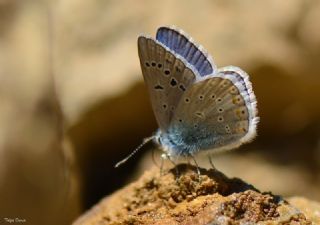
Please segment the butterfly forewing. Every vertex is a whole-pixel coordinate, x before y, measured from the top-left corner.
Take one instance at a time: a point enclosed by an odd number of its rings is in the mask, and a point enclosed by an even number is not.
[[[180,29],[175,28],[171,27],[160,27],[157,32],[156,37],[157,40],[182,57],[195,68],[198,72],[200,76],[205,76],[214,73],[216,69],[210,55],[199,45],[194,42],[191,37],[190,37],[184,32]]]
[[[196,73],[189,67],[187,62],[177,56],[169,49],[162,44],[155,40],[141,35],[138,39],[138,51],[143,75],[148,88],[153,109],[160,128],[163,131],[167,129],[181,97],[188,88],[196,79]]]

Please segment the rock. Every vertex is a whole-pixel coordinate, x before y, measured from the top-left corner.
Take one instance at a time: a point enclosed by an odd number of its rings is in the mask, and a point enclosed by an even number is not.
[[[180,164],[161,175],[160,174],[159,168],[155,167],[145,173],[138,181],[134,182],[104,199],[94,207],[74,222],[74,225],[107,224],[217,224],[311,224],[311,221],[307,219],[302,210],[298,210],[280,197],[269,193],[262,193],[249,184],[237,178],[229,178],[217,170],[212,170],[200,169],[201,175],[199,178],[196,167],[184,164]]]
[[[304,213],[306,217],[307,218],[313,222],[313,224],[320,224],[320,203],[318,202],[312,201],[307,199],[303,197],[292,197],[288,199],[289,203],[296,207]]]

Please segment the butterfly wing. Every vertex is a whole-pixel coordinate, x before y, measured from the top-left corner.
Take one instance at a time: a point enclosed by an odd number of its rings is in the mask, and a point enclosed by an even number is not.
[[[197,78],[198,74],[188,62],[161,43],[151,38],[143,36],[138,37],[138,50],[142,72],[148,88],[154,113],[160,128],[160,130],[165,131],[168,127],[173,115],[173,114],[180,99],[183,94],[188,88]]]
[[[197,151],[213,149],[215,151],[229,149],[237,147],[243,143],[251,140],[256,135],[256,125],[258,121],[256,106],[256,100],[251,85],[245,72],[236,67],[226,67],[219,70],[217,74],[213,75],[206,79],[193,84],[183,95],[172,120],[166,136],[162,137],[169,150],[169,154],[174,156],[195,154]]]
[[[210,55],[206,52],[202,46],[195,43],[191,37],[182,30],[174,27],[160,27],[157,32],[156,37],[157,40],[182,57],[189,63],[194,66],[194,67],[198,72],[200,76],[205,76],[216,72],[216,68]]]
[[[257,101],[255,95],[253,91],[251,82],[249,80],[249,75],[241,69],[239,67],[233,66],[225,66],[227,67],[219,68],[218,72],[218,76],[225,78],[231,81],[238,89],[245,102],[248,109],[248,114],[249,112],[248,118],[251,123],[249,125],[249,129],[247,134],[243,137],[241,141],[246,142],[252,140],[253,138],[256,134],[256,127],[259,120],[257,108]]]

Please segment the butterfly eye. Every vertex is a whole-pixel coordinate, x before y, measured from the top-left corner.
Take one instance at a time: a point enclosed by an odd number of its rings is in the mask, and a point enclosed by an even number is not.
[[[160,146],[162,144],[161,139],[160,137],[156,137],[155,141],[156,139],[156,144],[157,142]]]

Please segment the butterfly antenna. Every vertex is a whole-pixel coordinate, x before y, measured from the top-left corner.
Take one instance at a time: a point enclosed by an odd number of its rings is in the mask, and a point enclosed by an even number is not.
[[[146,144],[155,138],[155,136],[150,136],[152,137],[145,138],[141,144],[130,154],[127,157],[120,161],[115,165],[115,168],[117,168],[121,165],[123,164],[129,159],[136,153]]]

